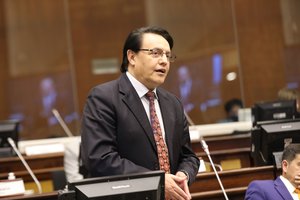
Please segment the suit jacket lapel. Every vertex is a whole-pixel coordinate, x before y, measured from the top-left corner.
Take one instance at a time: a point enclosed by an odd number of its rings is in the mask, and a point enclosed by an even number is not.
[[[282,195],[282,199],[287,200],[293,199],[291,195],[284,184],[281,180],[280,177],[277,177],[275,181],[274,182],[274,186],[277,191],[278,192],[281,197]]]
[[[127,105],[144,131],[153,147],[156,151],[156,146],[155,141],[153,136],[153,132],[148,118],[142,103],[137,93],[127,77],[126,74],[122,74],[119,80],[119,90],[122,95],[123,93],[123,99],[122,97],[123,102]]]
[[[175,126],[174,125],[176,119],[174,118],[175,114],[173,113],[174,111],[175,110],[171,109],[171,103],[163,91],[161,91],[158,87],[157,92],[158,98],[162,116],[163,122],[164,124],[165,136],[169,154],[170,164],[172,163],[173,155],[173,135],[175,130],[174,129]]]

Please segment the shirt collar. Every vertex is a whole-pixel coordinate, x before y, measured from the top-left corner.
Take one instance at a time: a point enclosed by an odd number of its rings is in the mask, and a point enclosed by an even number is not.
[[[280,178],[290,193],[293,193],[295,191],[295,187],[290,183],[290,181],[281,175]]]
[[[141,98],[145,96],[145,94],[150,90],[147,87],[140,82],[132,75],[127,71],[126,74],[128,78],[138,94],[139,97]],[[156,92],[156,88],[152,91],[154,92],[157,99],[158,99],[157,93]]]

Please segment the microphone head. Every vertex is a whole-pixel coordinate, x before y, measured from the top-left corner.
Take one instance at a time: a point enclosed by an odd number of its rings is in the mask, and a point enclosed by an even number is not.
[[[14,140],[12,138],[8,137],[7,140],[12,147],[16,147]]]
[[[52,112],[55,117],[59,117],[59,114],[57,110],[56,109],[52,109]]]

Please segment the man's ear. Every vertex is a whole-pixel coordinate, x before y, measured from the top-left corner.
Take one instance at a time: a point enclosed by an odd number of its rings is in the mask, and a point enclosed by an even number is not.
[[[283,160],[282,163],[282,172],[285,173],[286,173],[288,168],[289,164],[287,160]]]
[[[134,66],[135,65],[135,61],[136,53],[131,50],[127,50],[127,58],[129,62],[130,65]]]

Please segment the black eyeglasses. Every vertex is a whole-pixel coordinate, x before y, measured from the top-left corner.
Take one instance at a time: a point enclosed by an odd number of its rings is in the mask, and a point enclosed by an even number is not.
[[[152,55],[153,58],[158,58],[163,56],[163,54],[165,54],[169,62],[174,62],[176,58],[176,55],[172,54],[171,52],[167,52],[162,49],[158,48],[154,48],[152,49],[138,49],[141,51],[146,51],[151,52],[148,54]]]

